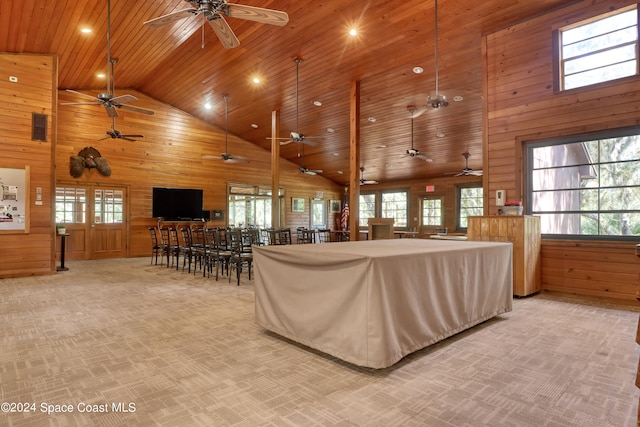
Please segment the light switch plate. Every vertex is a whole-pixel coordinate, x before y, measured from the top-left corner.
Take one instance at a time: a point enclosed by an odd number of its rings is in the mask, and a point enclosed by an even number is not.
[[[504,205],[506,198],[506,191],[504,190],[497,190],[496,193],[496,206],[504,206]]]

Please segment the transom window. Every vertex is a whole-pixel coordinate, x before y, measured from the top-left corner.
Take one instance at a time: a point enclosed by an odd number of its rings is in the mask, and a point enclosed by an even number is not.
[[[638,40],[637,11],[635,5],[585,22],[579,23],[559,30],[560,56],[560,72],[561,90],[571,89],[638,74]]]
[[[470,216],[479,216],[483,215],[483,188],[480,186],[474,186],[470,187],[458,187],[458,228],[466,230],[468,222],[467,218]]]
[[[527,145],[527,170],[528,178],[526,212],[541,217],[541,233],[546,234],[591,238],[623,238],[627,236],[635,240],[640,233],[640,128],[607,132],[589,137],[570,137],[563,140],[532,143]]]

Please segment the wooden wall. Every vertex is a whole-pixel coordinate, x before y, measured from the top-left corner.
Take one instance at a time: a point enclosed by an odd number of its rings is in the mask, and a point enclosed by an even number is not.
[[[55,229],[53,225],[52,200],[54,192],[54,175],[53,154],[55,147],[55,109],[57,90],[57,59],[50,55],[8,54],[0,53],[0,168],[29,169],[28,191],[28,216],[24,231],[0,231],[0,278],[49,274],[55,272],[54,243]],[[46,141],[32,141],[32,113],[47,114],[47,134]],[[36,190],[39,186],[42,190],[42,204],[36,204]],[[18,82],[11,82],[9,77],[16,77]]]
[[[122,139],[100,139],[111,126],[111,122],[102,106],[59,106],[58,147],[55,154],[57,185],[93,183],[91,184],[126,186],[129,198],[128,235],[128,257],[143,256],[149,254],[150,242],[147,228],[157,223],[152,217],[152,187],[202,188],[204,192],[204,210],[222,209],[227,219],[227,183],[271,186],[271,173],[270,152],[230,134],[227,148],[231,154],[250,158],[248,163],[226,163],[220,160],[202,159],[203,155],[218,155],[226,150],[224,130],[216,128],[179,110],[132,90],[118,89],[117,95],[129,93],[140,99],[132,105],[156,111],[152,116],[121,110],[115,124],[117,129],[126,134],[141,134],[145,136],[133,143]],[[343,188],[319,175],[311,176],[299,173],[297,165],[281,159],[280,170],[280,186],[285,189],[286,206],[284,215],[287,226],[309,225],[308,201],[321,191],[325,200],[340,198]],[[88,146],[93,146],[107,159],[112,170],[111,177],[104,177],[95,170],[88,170],[78,179],[72,178],[69,172],[69,158]],[[292,197],[301,197],[307,200],[305,214],[292,214],[290,205]],[[65,91],[59,91],[60,103],[79,101],[78,96]],[[224,114],[224,103],[220,104],[211,114]],[[230,101],[229,120],[233,120],[233,100]],[[270,134],[270,129],[264,129],[265,135]],[[226,225],[222,222],[214,225]]]
[[[627,0],[596,0],[579,2],[486,36],[484,45],[486,74],[485,98],[486,102],[485,170],[484,185],[488,208],[485,214],[496,214],[495,190],[507,190],[507,200],[522,200],[524,184],[523,179],[522,146],[528,141],[640,124],[637,99],[640,95],[640,80],[637,76],[560,93],[553,92],[552,30],[634,3]],[[557,241],[543,241],[542,258],[542,273],[543,289],[634,299],[639,262],[634,255],[634,243]]]

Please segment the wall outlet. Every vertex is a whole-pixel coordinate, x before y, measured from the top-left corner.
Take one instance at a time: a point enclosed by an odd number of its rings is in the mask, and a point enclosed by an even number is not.
[[[496,206],[504,206],[504,205],[506,198],[506,191],[504,190],[497,190],[496,193]]]

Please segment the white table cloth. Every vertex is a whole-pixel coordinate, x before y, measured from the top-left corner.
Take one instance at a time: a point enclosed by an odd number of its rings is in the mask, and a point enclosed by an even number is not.
[[[357,365],[373,368],[384,368],[394,364],[406,355],[512,309],[512,243],[467,241],[437,241],[425,239],[392,239],[382,240],[300,245],[254,247],[255,279],[255,311],[257,323],[265,329]]]

